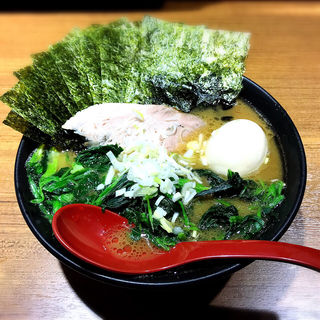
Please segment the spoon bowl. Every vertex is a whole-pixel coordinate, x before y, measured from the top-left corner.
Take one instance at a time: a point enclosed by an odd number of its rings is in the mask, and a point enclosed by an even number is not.
[[[186,242],[179,243],[169,251],[149,248],[145,245],[135,246],[128,236],[130,230],[133,226],[129,224],[127,219],[111,211],[104,211],[99,207],[86,204],[73,204],[63,207],[57,211],[53,218],[52,224],[53,232],[60,243],[73,254],[82,259],[101,268],[116,272],[130,274],[142,274],[160,271],[196,261],[215,258],[226,259],[249,259],[274,260],[297,264],[320,271],[320,250],[288,243],[258,240],[237,240]]]

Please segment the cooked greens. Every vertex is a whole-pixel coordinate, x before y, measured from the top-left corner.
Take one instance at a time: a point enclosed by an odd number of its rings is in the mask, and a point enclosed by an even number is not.
[[[104,209],[110,209],[122,215],[135,225],[131,232],[131,239],[138,240],[144,237],[158,247],[168,250],[178,242],[188,240],[194,240],[198,238],[209,240],[236,239],[250,239],[256,236],[266,228],[268,222],[274,218],[271,213],[282,201],[284,197],[283,192],[284,184],[280,181],[276,181],[270,184],[243,179],[235,172],[230,171],[226,180],[213,174],[206,170],[196,170],[203,178],[203,183],[193,181],[182,176],[176,180],[172,178],[167,181],[158,177],[159,187],[142,187],[137,189],[134,197],[126,193],[135,188],[135,183],[130,176],[130,170],[126,169],[121,173],[109,177],[109,173],[117,163],[115,159],[124,151],[118,145],[107,145],[109,146],[92,147],[76,153],[60,152],[55,149],[42,146],[35,150],[28,160],[26,166],[30,188],[34,198],[33,203],[39,206],[40,210],[50,219],[57,210],[65,205],[73,203],[85,203],[100,206]],[[201,196],[212,199],[213,204],[202,216],[198,222],[195,218],[193,212],[194,203]],[[197,195],[192,201],[186,203],[185,198],[175,199],[173,194],[163,187],[169,183],[174,184],[176,193],[185,194],[186,190],[194,189]],[[240,214],[237,206],[231,203],[235,199],[239,199],[247,203],[246,212]],[[201,236],[202,232],[213,231],[213,235],[208,234]],[[213,189],[219,192],[208,192]],[[206,186],[208,181],[211,186]],[[110,151],[114,157],[110,157]]]
[[[203,215],[200,220],[199,225],[199,229],[204,230],[214,228],[227,228],[228,230],[230,223],[230,218],[233,217],[238,216],[238,211],[234,205],[228,204],[219,203],[219,201],[216,205],[214,205],[207,210]]]
[[[146,104],[152,103],[166,104],[186,112],[199,105],[210,106],[220,103],[231,106],[240,91],[245,59],[249,49],[249,33],[210,30],[203,26],[191,26],[180,23],[167,22],[147,16],[141,21],[131,22],[123,18],[106,25],[93,25],[83,30],[74,29],[61,41],[50,46],[48,51],[34,54],[32,65],[15,72],[19,81],[15,87],[3,95],[0,100],[9,105],[16,114],[45,134],[52,136],[57,147],[62,147],[61,140],[53,137],[61,133],[61,125],[70,116],[91,105],[103,102],[137,103]],[[28,135],[39,143],[43,141],[38,134]],[[9,120],[4,123],[17,129]]]

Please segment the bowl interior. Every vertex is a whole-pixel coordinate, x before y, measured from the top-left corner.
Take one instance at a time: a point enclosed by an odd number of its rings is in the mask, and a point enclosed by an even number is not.
[[[169,270],[145,275],[127,275],[115,273],[96,267],[79,259],[63,248],[54,236],[49,222],[40,212],[36,206],[30,203],[32,196],[28,186],[26,171],[24,165],[28,157],[38,144],[23,136],[17,153],[15,169],[15,186],[17,198],[21,211],[30,229],[44,247],[63,263],[90,277],[117,285],[123,286],[146,287],[173,286],[194,283],[229,275],[250,263],[252,261],[219,260],[201,261]],[[276,139],[282,155],[284,166],[286,187],[285,192],[285,199],[277,209],[279,220],[273,224],[261,235],[261,239],[268,240],[278,240],[288,228],[295,216],[300,206],[304,193],[306,181],[306,163],[304,149],[299,135],[292,121],[286,112],[274,98],[252,81],[243,77],[243,88],[239,96],[252,106],[270,125],[276,134]]]

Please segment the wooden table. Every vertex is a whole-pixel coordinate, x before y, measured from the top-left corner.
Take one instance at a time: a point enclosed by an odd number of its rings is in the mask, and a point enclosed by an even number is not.
[[[188,318],[193,315],[206,320],[218,317],[222,319],[320,319],[320,274],[301,267],[273,262],[255,262],[235,274],[223,285],[177,292],[175,298],[167,292],[152,293],[124,291],[89,280],[64,267],[39,244],[26,225],[19,210],[14,193],[13,174],[15,156],[21,135],[1,124],[0,129],[0,294],[0,319],[129,319],[159,318],[165,315],[168,319],[176,312],[176,316]],[[306,151],[308,166],[308,181],[304,200],[296,218],[282,240],[293,243],[305,245],[320,249],[320,173],[320,124],[320,3],[314,2],[185,2],[170,2],[158,11],[141,12],[55,13],[0,13],[0,95],[12,87],[16,81],[11,72],[31,63],[31,53],[47,49],[48,45],[59,40],[75,26],[85,27],[93,23],[107,23],[124,15],[132,19],[139,19],[146,13],[164,19],[194,24],[204,24],[212,28],[246,31],[252,32],[251,47],[245,75],[252,79],[272,94],[288,112],[300,132]],[[1,104],[0,116],[2,122],[10,108]],[[194,296],[196,301],[192,306],[187,296]]]

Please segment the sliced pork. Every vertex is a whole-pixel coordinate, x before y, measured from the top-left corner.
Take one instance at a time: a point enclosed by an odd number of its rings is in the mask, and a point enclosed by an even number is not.
[[[160,105],[146,105],[132,104],[106,103],[91,106],[83,110],[78,112],[65,123],[62,128],[72,130],[76,133],[83,136],[92,144],[98,144],[102,145],[113,144],[118,144],[124,148],[130,145],[134,141],[138,139],[144,140],[164,146],[169,151],[175,151],[178,147],[180,143],[184,142],[191,133],[205,125],[203,120],[191,114],[181,112],[171,107]]]

